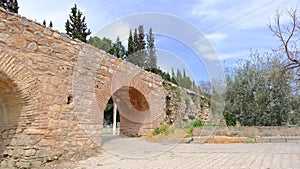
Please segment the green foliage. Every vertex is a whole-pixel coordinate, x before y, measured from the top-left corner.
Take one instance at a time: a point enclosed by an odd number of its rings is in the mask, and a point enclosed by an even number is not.
[[[90,37],[88,41],[88,44],[90,44],[95,47],[101,50],[103,50],[107,52],[108,54],[112,49],[112,41],[110,39],[103,37],[101,40],[99,37],[95,36],[94,37]]]
[[[284,66],[280,59],[275,55],[266,54],[262,56],[256,52],[251,54],[251,56],[249,60],[239,62],[237,67],[232,70],[232,74],[227,73],[226,78],[227,89],[225,97],[226,103],[223,114],[226,120],[227,125],[235,125],[237,121],[242,125],[247,126],[252,126],[256,125],[263,126],[279,126],[286,122],[287,122],[290,112],[298,106],[292,106],[293,94],[290,82],[293,77],[288,73],[284,71]]]
[[[196,120],[192,122],[191,125],[193,128],[201,127],[204,126],[204,125],[201,120]]]
[[[81,11],[77,9],[77,5],[75,3],[74,7],[71,8],[71,14],[69,15],[69,19],[66,21],[65,26],[66,34],[67,34],[74,39],[76,38],[84,42],[88,41],[86,40],[87,36],[91,34],[91,33],[90,29],[87,29],[87,26],[85,22],[85,16],[82,17],[82,13]]]
[[[162,126],[155,128],[153,132],[152,133],[153,136],[161,134],[165,134],[168,135],[169,133],[173,131],[173,129],[168,125],[167,124],[163,124]]]
[[[176,80],[170,76],[170,74],[165,72],[160,69],[156,68],[147,68],[149,69],[144,69],[146,70],[161,76],[163,79],[173,83],[173,84],[177,84]]]
[[[181,100],[181,93],[179,89],[174,85],[168,82],[163,81],[165,82],[163,82],[163,87],[168,91],[174,91],[176,94],[179,100],[180,102]]]
[[[192,137],[193,136],[193,132],[194,128],[196,128],[200,127],[205,126],[202,122],[201,120],[195,120],[193,121],[188,125],[186,127],[187,132],[189,137]]]
[[[187,95],[185,98],[185,104],[188,105],[189,105],[191,100],[190,99]]]
[[[137,29],[134,29],[134,32],[132,36],[132,31],[131,29],[129,33],[128,44],[128,49],[126,53],[126,60],[142,68],[149,70],[154,69],[158,69],[157,64],[156,52],[155,47],[154,35],[152,31],[152,28],[150,28],[148,34],[145,34],[143,25],[139,25]],[[147,42],[144,40],[147,39]],[[146,36],[147,38],[144,37]]]
[[[146,48],[145,35],[143,25],[139,25],[138,28],[139,29],[134,29],[134,33],[132,37],[129,32],[128,46],[130,50],[130,51],[127,52],[127,58],[126,60],[142,68],[145,68],[146,54]]]
[[[148,68],[149,70],[149,68],[153,69],[157,69],[157,58],[155,53],[156,53],[154,41],[155,40],[154,37],[152,30],[152,28],[150,28],[147,35],[147,43],[146,50],[147,48],[147,53],[145,61],[145,66],[146,70]]]
[[[14,13],[18,13],[18,9],[19,9],[17,0],[1,0],[0,3],[0,7],[1,7],[10,12]]]
[[[236,132],[231,132],[230,135],[232,137],[237,136],[239,134]]]
[[[176,76],[172,67],[172,77],[177,84],[182,87],[188,89],[192,89],[193,83],[189,76],[186,75],[185,70],[184,68],[182,72],[180,71],[182,70],[177,69],[177,71]]]
[[[118,36],[115,43],[114,42],[113,46],[109,52],[111,54],[118,58],[125,59],[125,48],[122,44],[119,38],[119,36]]]
[[[205,107],[210,107],[211,101],[211,99],[206,97],[202,98],[201,97],[200,106],[200,107],[204,108]]]

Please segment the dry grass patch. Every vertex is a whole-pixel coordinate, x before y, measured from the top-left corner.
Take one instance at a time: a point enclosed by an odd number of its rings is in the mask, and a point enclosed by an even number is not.
[[[167,140],[179,140],[187,137],[188,135],[185,129],[176,129],[178,128],[175,129],[171,132],[167,134],[162,134],[164,133],[157,135],[153,136],[153,135],[154,134],[150,133],[145,137],[144,138],[149,141],[158,142],[164,141]]]
[[[242,143],[246,141],[242,138],[234,137],[229,137],[223,136],[221,137],[212,137],[208,138],[206,142],[209,143],[219,143],[217,144],[226,143]]]

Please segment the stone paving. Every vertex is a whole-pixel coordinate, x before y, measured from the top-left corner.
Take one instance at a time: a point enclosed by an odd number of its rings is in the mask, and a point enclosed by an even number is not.
[[[300,143],[261,143],[247,144],[243,143],[227,144],[177,144],[179,143],[165,144],[148,142],[139,138],[124,138],[117,136],[110,136],[106,137],[103,137],[103,147],[105,151],[102,155],[81,161],[76,164],[76,169],[90,169],[99,168],[103,169],[120,168],[120,169],[127,168],[149,168],[154,169],[158,168],[162,169],[175,168],[191,168],[195,169],[202,168],[238,168],[264,168],[275,169],[300,168]]]

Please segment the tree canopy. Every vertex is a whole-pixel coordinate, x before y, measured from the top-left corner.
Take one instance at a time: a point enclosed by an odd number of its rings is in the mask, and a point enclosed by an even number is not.
[[[225,96],[226,106],[225,104],[224,116],[228,125],[235,125],[238,121],[241,125],[250,126],[258,125],[261,126],[279,126],[286,123],[289,123],[288,117],[295,107],[296,106],[291,106],[295,96],[291,89],[291,81],[293,77],[291,73],[287,73],[283,70],[285,66],[282,62],[279,55],[278,57],[275,53],[269,54],[267,53],[262,55],[257,52],[253,52],[248,60],[245,60],[238,62],[236,67],[230,71],[227,72],[226,79],[226,84],[227,88]]]

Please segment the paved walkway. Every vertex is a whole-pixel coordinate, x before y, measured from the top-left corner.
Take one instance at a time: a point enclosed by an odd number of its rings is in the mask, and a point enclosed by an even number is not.
[[[300,143],[261,143],[247,144],[243,143],[229,144],[186,144],[170,143],[164,144],[147,142],[138,138],[125,138],[113,136],[108,136],[103,138],[103,147],[106,151],[100,156],[81,161],[76,164],[78,169],[92,169],[96,168],[103,169],[107,169],[118,168],[122,169],[147,168],[152,169],[161,168],[159,169],[188,168],[194,169],[203,168],[225,168],[235,168],[239,169],[244,168],[266,168],[275,169],[300,168]]]

